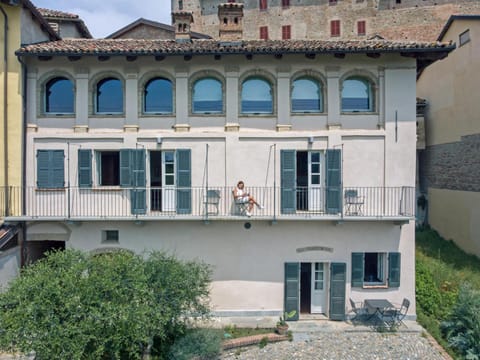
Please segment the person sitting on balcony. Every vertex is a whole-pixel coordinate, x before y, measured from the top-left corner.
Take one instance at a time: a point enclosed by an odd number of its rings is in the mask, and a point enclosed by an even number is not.
[[[245,211],[245,215],[249,216],[250,218],[251,214],[253,207],[255,204],[259,209],[263,209],[264,207],[257,202],[253,196],[246,192],[244,183],[243,181],[239,181],[233,191],[233,193],[234,199],[237,204],[248,204],[247,210]]]

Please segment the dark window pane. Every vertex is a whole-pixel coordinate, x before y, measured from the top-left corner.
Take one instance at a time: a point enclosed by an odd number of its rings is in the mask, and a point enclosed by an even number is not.
[[[342,99],[342,111],[373,111],[372,106],[371,91],[371,87],[370,83],[366,80],[359,78],[349,78],[343,82]]]
[[[144,112],[155,113],[173,113],[173,97],[172,84],[170,80],[161,78],[156,78],[151,80],[147,83],[145,87],[144,100]]]
[[[273,101],[271,85],[266,80],[259,78],[252,78],[245,80],[242,86],[241,103],[241,113],[273,113]]]
[[[45,112],[50,113],[74,113],[74,98],[73,83],[69,80],[63,77],[59,77],[51,80],[47,82],[45,90]]]
[[[293,85],[292,96],[292,112],[321,112],[322,110],[321,92],[319,84],[315,81],[311,79],[306,78],[302,78],[294,81]]]
[[[223,103],[222,84],[219,80],[211,78],[205,78],[199,80],[195,82],[193,89],[193,93],[192,110],[193,113],[223,113]]]
[[[118,150],[113,152],[101,152],[101,168],[100,185],[105,186],[116,186],[120,185],[119,166],[119,154]]]
[[[122,83],[120,80],[113,78],[107,78],[100,81],[97,85],[97,113],[123,113],[123,92]]]

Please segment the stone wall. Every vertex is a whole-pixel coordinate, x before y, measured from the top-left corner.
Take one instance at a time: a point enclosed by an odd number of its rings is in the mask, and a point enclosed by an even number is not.
[[[281,39],[283,25],[291,25],[291,38],[302,39],[363,39],[378,34],[387,39],[432,41],[436,39],[440,31],[451,14],[457,13],[476,14],[480,13],[480,1],[474,0],[402,0],[402,4],[396,4],[396,0],[337,0],[336,5],[330,5],[328,0],[290,0],[290,6],[286,8],[281,7],[281,0],[268,0],[268,10],[259,10],[259,0],[238,0],[244,3],[244,25],[243,38],[248,39],[259,39],[259,26],[268,26],[269,39]],[[193,12],[194,20],[192,30],[210,35],[214,38],[218,37],[219,22],[217,13],[220,0],[183,0],[183,10]],[[330,33],[330,20],[341,20],[341,33],[339,37],[331,38]],[[366,35],[357,35],[357,21],[366,21]],[[172,9],[178,10],[178,0],[172,0]]]
[[[428,146],[426,150],[420,155],[420,169],[421,185],[422,189],[431,188],[480,192],[480,134],[475,134],[462,137],[461,141],[458,142]]]

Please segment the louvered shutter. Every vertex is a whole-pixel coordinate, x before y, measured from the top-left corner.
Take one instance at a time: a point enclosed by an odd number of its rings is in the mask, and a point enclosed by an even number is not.
[[[341,321],[345,320],[345,305],[346,283],[346,263],[331,263],[330,268],[330,320],[337,320]]]
[[[296,209],[296,150],[281,150],[281,212],[284,214],[295,213]]]
[[[296,311],[295,315],[288,320],[298,320],[299,316],[300,304],[299,300],[300,284],[300,267],[299,263],[285,263],[285,269],[284,308],[285,312],[289,313],[294,310]]]
[[[364,253],[352,253],[352,257],[351,270],[352,270],[351,277],[351,286],[354,287],[363,287],[364,273]]]
[[[177,213],[182,214],[190,214],[191,212],[191,153],[190,149],[178,149],[176,152],[176,166],[177,172],[176,177],[177,185],[177,198],[176,196]]]
[[[92,187],[92,151],[85,149],[78,149],[78,187]]]
[[[341,204],[342,206],[341,197],[341,151],[338,149],[331,149],[326,151],[326,187],[326,205],[327,213],[332,214],[336,214],[341,212]]]
[[[391,252],[388,256],[388,263],[389,273],[388,286],[391,287],[399,287],[400,285],[401,267],[401,253],[397,252]]]

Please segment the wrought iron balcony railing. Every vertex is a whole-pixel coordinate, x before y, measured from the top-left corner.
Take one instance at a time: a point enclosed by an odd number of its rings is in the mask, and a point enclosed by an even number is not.
[[[279,187],[251,187],[247,190],[263,208],[255,206],[248,212],[248,204],[239,204],[234,200],[232,187],[199,187],[183,188],[172,186],[160,187],[127,188],[119,187],[101,187],[93,188],[71,187],[56,189],[43,189],[32,187],[22,188],[18,187],[0,188],[3,216],[9,219],[25,220],[34,219],[69,219],[74,220],[121,219],[247,219],[249,214],[254,219],[375,219],[409,219],[414,217],[415,205],[415,189],[411,187],[344,187],[340,188],[310,187],[283,188]]]

